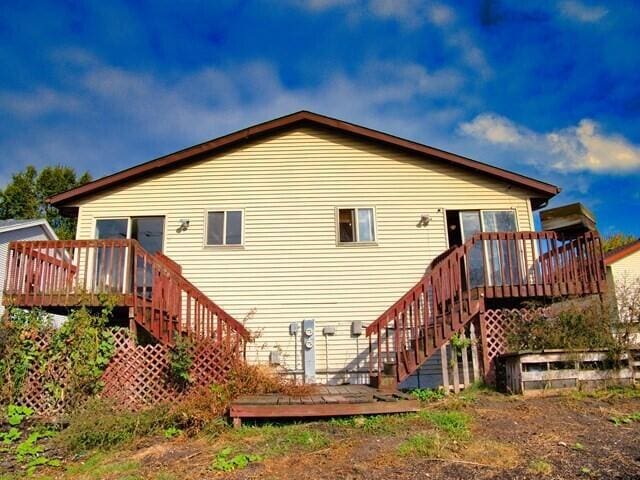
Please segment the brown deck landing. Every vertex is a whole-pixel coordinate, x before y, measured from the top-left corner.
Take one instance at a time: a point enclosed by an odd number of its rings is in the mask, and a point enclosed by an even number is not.
[[[368,386],[360,385],[341,385],[339,386],[315,386],[312,392],[305,396],[292,396],[277,394],[242,396],[232,402],[230,414],[236,427],[241,425],[241,420],[248,418],[285,418],[324,417],[358,415],[414,412],[419,410],[419,402],[400,392],[381,392]]]

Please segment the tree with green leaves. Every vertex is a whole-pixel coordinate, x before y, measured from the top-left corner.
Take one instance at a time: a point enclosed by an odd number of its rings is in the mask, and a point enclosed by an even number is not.
[[[604,237],[602,242],[603,250],[606,253],[620,247],[627,245],[636,241],[637,239],[635,236],[627,234],[621,232],[617,232]]]
[[[61,239],[69,239],[75,237],[76,219],[63,217],[57,209],[46,203],[46,198],[86,183],[91,181],[91,176],[87,171],[78,177],[73,168],[60,165],[44,167],[39,173],[35,167],[30,165],[20,172],[14,173],[11,180],[0,193],[0,219],[23,219],[46,218]]]

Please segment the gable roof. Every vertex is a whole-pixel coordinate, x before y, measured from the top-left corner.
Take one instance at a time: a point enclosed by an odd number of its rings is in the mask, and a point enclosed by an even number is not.
[[[605,254],[605,264],[610,265],[622,259],[635,252],[640,251],[640,237],[637,240],[631,243],[614,249]]]
[[[57,240],[58,238],[53,229],[45,219],[31,219],[21,220],[10,219],[6,220],[0,220],[0,233],[3,233],[37,226],[41,226],[46,236],[51,240]]]
[[[304,125],[310,125],[343,133],[363,140],[375,142],[435,160],[472,170],[523,187],[536,193],[540,204],[559,193],[560,189],[556,186],[522,175],[465,157],[365,127],[307,111],[301,111],[252,126],[138,165],[101,178],[94,181],[48,198],[49,203],[57,207],[64,207],[81,198],[130,181],[170,169],[177,168],[205,157],[284,130]]]

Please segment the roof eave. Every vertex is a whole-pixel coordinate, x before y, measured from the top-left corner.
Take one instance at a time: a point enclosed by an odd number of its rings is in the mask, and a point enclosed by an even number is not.
[[[249,127],[135,166],[101,178],[89,183],[47,198],[47,202],[58,208],[75,206],[73,202],[87,196],[121,184],[150,173],[157,173],[167,169],[176,168],[186,160],[195,161],[199,158],[237,146],[265,135],[269,135],[283,129],[290,128],[305,122],[350,134],[367,140],[381,143],[414,153],[424,155],[438,161],[447,161],[455,165],[473,170],[483,174],[495,177],[531,190],[539,195],[545,201],[560,192],[559,187],[465,157],[365,127],[306,111],[301,111]]]
[[[615,251],[610,253],[609,255],[605,255],[605,265],[609,266],[610,265],[640,250],[640,238],[634,242],[621,249]]]

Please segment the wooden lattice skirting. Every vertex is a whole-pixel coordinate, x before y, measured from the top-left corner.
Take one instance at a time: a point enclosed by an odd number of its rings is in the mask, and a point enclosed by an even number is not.
[[[162,344],[144,345],[137,345],[127,329],[114,330],[115,352],[102,377],[103,388],[100,394],[103,398],[108,398],[129,409],[136,409],[177,400],[186,394],[189,390],[180,389],[170,380],[169,369],[169,358],[170,348]],[[239,351],[233,345],[226,347],[212,338],[195,344],[193,348],[193,363],[190,373],[192,381],[190,388],[224,382],[235,362],[239,360]],[[56,396],[45,387],[45,378],[39,366],[34,365],[28,373],[21,392],[15,402],[32,408],[38,415],[54,415],[64,412],[69,406],[64,396]],[[49,365],[48,379],[54,377],[63,392],[68,381],[68,373],[63,366]],[[38,348],[43,350],[47,348],[47,339],[41,339],[36,342]]]
[[[483,313],[486,330],[487,355],[490,363],[489,371],[485,373],[485,381],[490,384],[495,384],[496,380],[495,361],[496,357],[507,352],[508,346],[508,337],[514,331],[518,320],[522,319],[526,321],[529,321],[539,316],[548,313],[548,309],[541,307],[536,308],[502,309],[487,310]]]

